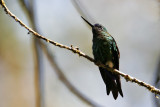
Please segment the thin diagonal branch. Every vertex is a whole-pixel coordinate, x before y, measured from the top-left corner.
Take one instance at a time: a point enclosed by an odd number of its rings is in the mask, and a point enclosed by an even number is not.
[[[90,57],[87,55],[86,55],[82,52],[77,49],[72,47],[73,46],[69,47],[59,43],[46,38],[33,30],[26,25],[12,13],[11,13],[7,7],[6,6],[4,2],[4,0],[0,0],[0,4],[1,4],[3,8],[7,15],[8,14],[10,16],[23,27],[28,30],[28,33],[31,33],[36,36],[36,37],[46,41],[47,42],[51,43],[52,44],[61,48],[63,48],[71,51],[80,55],[81,56],[82,56],[93,62],[94,62],[94,59]]]
[[[160,95],[160,90],[151,85],[137,79],[126,74],[121,72],[116,69],[112,69],[103,64],[99,63],[98,63],[92,58],[82,52],[77,48],[74,48],[72,45],[71,47],[67,46],[64,45],[53,41],[48,39],[41,35],[36,32],[27,26],[13,14],[9,11],[4,2],[4,0],[0,0],[0,4],[1,4],[5,12],[10,16],[23,27],[25,27],[29,32],[33,33],[33,35],[50,43],[60,48],[62,48],[72,51],[74,53],[78,54],[78,55],[83,57],[89,60],[90,61],[96,63],[94,64],[100,67],[102,67],[108,70],[109,70],[109,71],[122,76],[125,80],[126,78],[126,81],[130,81],[131,82],[136,83],[141,86],[145,87],[147,89],[151,92],[155,94],[156,94]]]
[[[34,55],[34,65],[35,63],[34,68],[35,68],[34,73],[34,77],[35,91],[35,95],[36,107],[45,107],[45,100],[44,96],[45,98],[44,83],[44,70],[43,57],[40,43],[40,39],[39,39],[35,37],[34,37],[32,42]],[[19,1],[24,8],[23,8],[26,12],[27,13],[30,24],[33,28],[33,29],[37,31],[36,27],[35,24],[36,26],[35,17],[35,11],[33,5],[34,1],[31,2],[33,3],[29,3],[29,0],[19,0]]]
[[[75,95],[81,100],[87,104],[93,107],[102,107],[98,104],[97,104],[86,96],[80,92],[77,88],[73,86],[69,80],[67,78],[63,72],[57,64],[52,52],[50,51],[46,45],[41,44],[44,51],[49,61],[52,66],[53,68],[54,66],[54,68],[56,72],[56,73],[63,84]]]
[[[154,77],[153,76],[154,81],[154,85],[158,88],[160,88],[160,58],[159,56],[159,61],[158,62],[156,71]],[[154,97],[155,107],[160,107],[160,95],[154,95],[157,97]]]
[[[40,41],[36,39],[38,38],[33,38],[33,44],[32,42],[33,46],[34,62],[35,66],[34,64],[35,71],[34,69],[34,77],[35,91],[36,97],[35,95],[36,103],[36,107],[46,107],[44,106],[45,104],[45,100],[44,95],[45,97],[44,92],[44,75],[43,75],[44,73],[43,64],[44,66],[42,56],[42,52],[41,48],[39,44],[40,44]]]
[[[55,70],[55,71],[59,78],[62,83],[76,96],[82,101],[87,104],[93,107],[99,107],[101,106],[97,104],[86,96],[82,94],[79,90],[75,88],[67,78],[63,72],[58,65],[54,57],[53,52],[50,51],[46,43],[45,45],[45,42],[41,41],[40,41],[38,42],[40,46],[43,50],[52,66]],[[23,7],[24,11],[26,11],[26,12],[28,16],[28,20],[30,21],[31,25],[36,31],[40,32],[36,25],[34,18],[35,13],[34,15],[33,12],[33,7],[31,7],[28,3],[28,7],[25,3],[24,0],[19,0],[21,3]],[[40,97],[42,99],[41,101],[44,102],[41,104],[45,105],[45,101],[42,97],[45,96],[40,94],[42,93],[38,93],[42,96]],[[39,107],[38,105],[40,101],[40,99],[38,97],[37,101],[38,99],[37,103],[37,107]]]
[[[81,15],[82,16],[86,19],[90,21],[89,22],[92,24],[95,24],[96,22],[90,15],[87,10],[84,6],[82,2],[79,0],[71,0],[73,5],[76,9]]]

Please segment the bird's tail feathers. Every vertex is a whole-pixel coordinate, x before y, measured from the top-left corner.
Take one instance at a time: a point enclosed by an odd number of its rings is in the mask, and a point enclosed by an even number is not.
[[[115,100],[116,100],[118,96],[118,91],[123,98],[123,93],[121,89],[121,84],[119,75],[116,75],[108,71],[105,71],[107,70],[100,67],[99,70],[100,68],[100,72],[104,82],[105,82],[106,86],[106,91],[108,96],[109,95],[111,90],[113,95],[113,96]]]

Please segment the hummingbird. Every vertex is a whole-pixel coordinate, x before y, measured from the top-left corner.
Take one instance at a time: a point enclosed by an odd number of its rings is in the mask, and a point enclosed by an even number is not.
[[[94,59],[97,62],[99,62],[111,68],[119,70],[119,63],[120,53],[118,47],[114,38],[107,32],[106,28],[102,25],[97,23],[93,25],[84,18],[81,16],[84,21],[91,26],[93,35],[93,40],[92,38],[93,43],[92,48]],[[118,92],[123,98],[123,93],[121,87],[121,85],[120,76],[113,73],[101,67],[99,67],[100,73],[104,82],[106,86],[106,91],[107,95],[109,95],[111,91],[115,100],[116,100],[118,96]]]

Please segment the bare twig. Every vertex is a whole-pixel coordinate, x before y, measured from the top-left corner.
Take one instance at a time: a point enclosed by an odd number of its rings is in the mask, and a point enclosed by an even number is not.
[[[96,22],[90,15],[87,11],[87,10],[83,4],[82,1],[78,0],[71,0],[73,5],[80,14],[82,16],[86,18],[84,19],[87,19],[91,24],[95,24]]]
[[[95,63],[96,66],[97,64],[97,66],[105,68],[110,71],[116,74],[120,75],[126,79],[126,81],[128,81],[136,83],[141,86],[145,87],[147,89],[151,92],[155,94],[159,94],[160,96],[160,90],[156,88],[155,87],[148,84],[144,82],[130,76],[121,72],[116,69],[113,69],[109,68],[106,66],[102,64],[97,63],[94,59],[85,54],[78,49],[73,47],[74,46],[69,47],[59,43],[53,41],[48,39],[34,31],[30,28],[28,27],[13,14],[9,11],[4,2],[4,0],[0,0],[0,3],[4,9],[4,11],[8,14],[17,22],[23,27],[25,27],[28,31],[32,33],[37,37],[46,41],[60,48],[63,48],[71,51],[89,60],[90,61]]]
[[[63,72],[57,64],[55,59],[54,58],[53,54],[52,53],[48,48],[46,45],[42,45],[44,52],[45,52],[48,59],[52,66],[52,68],[53,66],[59,78],[64,85],[75,95],[81,100],[87,104],[93,107],[101,107],[101,106],[97,104],[93,101],[83,94],[76,88],[75,88],[67,78]]]
[[[160,88],[160,58],[159,56],[159,61],[157,65],[158,65],[156,71],[156,72],[153,79],[154,79],[154,85],[158,88]],[[158,107],[160,107],[160,95],[154,95],[157,97],[154,97],[155,106]]]
[[[55,70],[59,78],[64,85],[75,95],[81,100],[87,104],[93,107],[99,107],[101,106],[92,101],[87,97],[84,95],[73,86],[67,78],[56,62],[55,58],[54,57],[53,52],[50,51],[47,46],[43,41],[39,41],[39,44],[41,48],[42,48],[46,55],[52,66]],[[31,9],[31,7],[28,3],[28,7],[25,3],[24,0],[20,0],[21,3],[24,8],[24,9],[27,13],[29,17],[28,17],[30,22],[31,22],[32,27],[35,29],[39,32],[39,30],[36,26],[33,16],[34,15],[36,14],[33,14],[33,6]],[[44,96],[43,94],[40,98],[36,99],[39,101],[41,97],[43,97]],[[38,105],[39,103],[37,102],[37,107],[41,107],[39,106]],[[43,102],[46,100],[42,99],[43,100],[45,100],[41,102]],[[40,93],[39,93],[40,95],[42,94]],[[44,102],[43,105],[45,104]]]
[[[36,107],[46,107],[44,106],[45,104],[45,100],[44,96],[45,98],[44,91],[44,77],[43,64],[44,66],[42,59],[43,61],[42,57],[42,53],[41,50],[42,52],[40,45],[39,40],[38,40],[34,38],[33,39],[33,46],[34,52],[33,50],[34,54],[34,59],[35,57],[34,62],[35,66],[34,75],[35,88],[36,98]]]
[[[42,53],[40,42],[40,39],[39,39],[35,37],[33,39],[34,60],[34,65],[35,63],[34,68],[35,66],[34,75],[35,91],[36,97],[35,95],[36,107],[45,107],[45,100],[44,96],[45,98],[44,85],[44,70],[43,66],[44,68]],[[35,22],[36,24],[35,19],[35,15],[33,7],[33,3],[35,1],[32,1],[32,3],[28,3],[30,2],[28,0],[24,1],[26,0],[19,0],[20,4],[21,3],[23,8],[26,12],[27,13],[30,24],[33,28],[33,29],[37,31],[36,29]]]

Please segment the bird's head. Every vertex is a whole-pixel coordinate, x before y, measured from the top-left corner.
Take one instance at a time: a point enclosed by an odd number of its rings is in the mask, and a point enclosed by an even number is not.
[[[86,23],[92,27],[92,30],[93,34],[98,36],[99,35],[109,36],[109,34],[104,26],[100,24],[96,24],[92,25],[92,24],[82,17],[82,18]]]
[[[99,24],[94,24],[92,28],[93,33],[99,34],[103,33],[107,33],[107,31],[105,27],[103,25]]]

